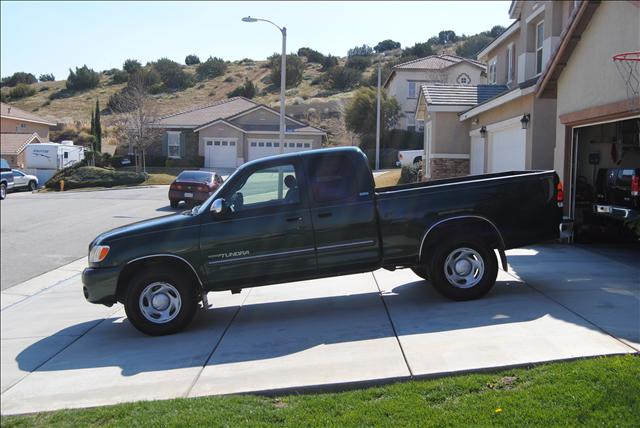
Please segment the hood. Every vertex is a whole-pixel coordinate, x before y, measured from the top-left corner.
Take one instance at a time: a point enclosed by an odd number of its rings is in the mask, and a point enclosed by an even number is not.
[[[134,236],[158,232],[166,231],[174,229],[193,225],[197,223],[197,216],[185,214],[174,214],[137,222],[123,226],[104,232],[96,237],[91,246],[98,244],[103,244],[124,238],[130,238]]]

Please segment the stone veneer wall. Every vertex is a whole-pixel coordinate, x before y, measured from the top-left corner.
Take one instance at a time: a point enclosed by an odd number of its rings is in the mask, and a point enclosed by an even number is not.
[[[450,178],[469,175],[470,167],[470,163],[469,159],[457,159],[435,158],[430,160],[431,176],[431,180]]]

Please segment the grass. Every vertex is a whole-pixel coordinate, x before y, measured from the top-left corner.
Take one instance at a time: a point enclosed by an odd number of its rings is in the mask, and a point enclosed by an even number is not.
[[[526,369],[513,369],[490,373],[461,375],[429,380],[414,381],[345,392],[270,397],[247,395],[225,396],[142,402],[79,410],[69,410],[21,416],[2,417],[2,427],[134,426],[306,426],[538,426],[640,426],[640,357],[625,355],[540,365]]]
[[[141,184],[144,185],[169,185],[175,180],[176,176],[171,174],[163,173],[149,173],[146,181]]]
[[[374,179],[376,188],[379,188],[398,185],[397,184],[400,178],[401,169],[394,169],[377,176]]]

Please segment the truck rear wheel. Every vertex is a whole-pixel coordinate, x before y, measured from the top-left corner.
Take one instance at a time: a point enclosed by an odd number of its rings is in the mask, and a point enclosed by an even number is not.
[[[146,270],[135,276],[129,285],[125,301],[125,310],[129,320],[135,328],[146,334],[155,336],[172,334],[181,331],[192,321],[197,309],[197,286],[169,269],[159,269],[157,270]]]
[[[492,249],[483,243],[471,240],[463,240],[448,244],[436,249],[431,261],[429,276],[437,291],[444,296],[451,299],[460,301],[480,298],[489,292],[495,283],[498,267],[496,256]]]

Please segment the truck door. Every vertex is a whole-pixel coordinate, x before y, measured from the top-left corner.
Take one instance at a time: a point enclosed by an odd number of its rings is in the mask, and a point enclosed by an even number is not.
[[[286,160],[260,164],[236,177],[221,190],[219,197],[225,198],[226,210],[220,214],[211,213],[211,217],[201,224],[200,243],[203,261],[209,282],[209,289],[232,287],[242,288],[246,286],[297,279],[301,275],[316,273],[316,260],[311,221],[301,168],[297,161]]]
[[[374,199],[373,182],[371,174],[365,163],[365,157],[361,159],[358,155],[332,154],[322,154],[308,159],[308,176],[311,204],[311,212],[316,243],[318,270],[322,273],[333,273],[363,270],[377,267],[379,262],[379,253],[378,230]]]

